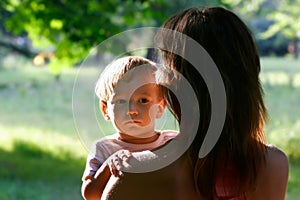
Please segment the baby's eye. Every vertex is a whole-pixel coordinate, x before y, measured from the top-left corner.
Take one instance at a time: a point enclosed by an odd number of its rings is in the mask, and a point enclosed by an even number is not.
[[[146,98],[141,98],[141,100],[140,98],[138,102],[144,104],[149,102],[150,101]]]
[[[115,102],[115,104],[125,104],[126,102],[126,100],[124,99],[117,99]]]

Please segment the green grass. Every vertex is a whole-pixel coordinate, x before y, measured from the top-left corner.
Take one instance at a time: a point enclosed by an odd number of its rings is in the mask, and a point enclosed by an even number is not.
[[[111,125],[103,120],[97,108],[97,101],[93,102],[92,89],[93,83],[85,80],[94,80],[99,74],[99,70],[94,68],[88,68],[80,73],[79,80],[84,80],[82,85],[76,91],[79,102],[74,109],[80,114],[75,117],[78,123],[75,127],[72,110],[72,103],[73,85],[79,68],[67,69],[62,72],[59,82],[49,73],[47,67],[34,67],[30,62],[15,57],[3,61],[0,69],[0,199],[28,199],[32,200],[39,199],[82,199],[80,194],[81,178],[89,146],[93,140],[100,137],[99,131],[108,134],[113,132]],[[300,166],[300,108],[299,104],[300,94],[300,61],[291,59],[262,58],[262,71],[261,78],[265,94],[265,99],[269,114],[269,121],[265,129],[268,142],[276,145],[289,155],[290,169],[287,199],[293,200],[300,196]],[[171,128],[175,126],[174,120],[170,119],[170,112],[159,122],[158,128]]]
[[[0,199],[81,199],[80,190],[81,175],[84,167],[87,151],[82,146],[75,129],[72,114],[72,108],[71,104],[72,96],[72,88],[75,75],[75,71],[70,73],[66,71],[62,76],[61,82],[56,82],[53,76],[49,74],[47,68],[40,68],[34,67],[24,59],[22,62],[5,63],[0,70],[0,161]]]
[[[265,101],[269,114],[269,121],[266,127],[266,135],[269,143],[271,143],[282,149],[288,156],[290,164],[290,170],[286,200],[291,200],[298,199],[300,195],[300,150],[299,146],[300,144],[300,108],[299,104],[300,100],[300,60],[272,58],[262,58],[262,71],[261,78],[265,94]]]
[[[5,150],[0,150],[1,168],[0,175],[1,179],[0,188],[0,199],[80,199],[80,175],[84,161],[80,158],[77,158],[69,152],[65,150],[60,151],[60,154],[56,155],[45,150],[36,144],[25,141],[19,141],[15,140],[12,150],[9,151]]]

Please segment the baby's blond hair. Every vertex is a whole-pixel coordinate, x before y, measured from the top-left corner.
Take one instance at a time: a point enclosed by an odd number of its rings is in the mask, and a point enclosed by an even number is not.
[[[98,96],[101,101],[107,102],[109,98],[112,94],[117,83],[123,78],[125,74],[134,68],[140,66],[146,66],[147,74],[155,76],[155,73],[157,69],[155,63],[145,58],[138,56],[126,56],[113,61],[108,65],[107,66],[101,74],[96,84],[95,91],[96,95]],[[126,76],[126,80],[127,79],[131,77]]]

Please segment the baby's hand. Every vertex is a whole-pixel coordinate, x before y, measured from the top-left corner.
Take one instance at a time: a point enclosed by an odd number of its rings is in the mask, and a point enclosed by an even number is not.
[[[131,157],[131,152],[130,152],[127,150],[119,150],[110,156],[107,161],[108,165],[110,169],[111,174],[113,174],[115,176],[119,176],[123,175],[122,171],[124,164],[126,164],[128,159]]]

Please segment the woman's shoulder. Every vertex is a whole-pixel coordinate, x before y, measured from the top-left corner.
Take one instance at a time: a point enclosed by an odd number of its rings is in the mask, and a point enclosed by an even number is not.
[[[285,153],[276,147],[268,144],[265,160],[265,165],[261,169],[258,174],[257,180],[257,184],[254,192],[251,196],[251,199],[267,199],[280,200],[284,200],[286,191],[288,178],[289,168],[288,159]]]
[[[267,147],[266,162],[265,173],[267,173],[272,182],[275,184],[274,181],[276,181],[283,184],[287,183],[288,176],[289,170],[289,166],[288,159],[285,153],[276,147],[271,145],[268,145]]]
[[[272,145],[268,145],[267,147],[266,160],[266,166],[269,170],[273,170],[273,172],[282,171],[286,173],[288,172],[288,159],[285,153],[278,148]]]

